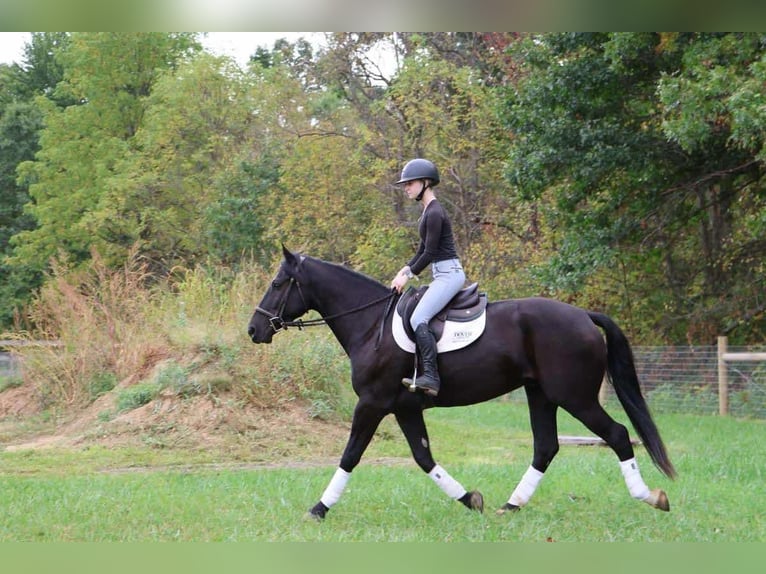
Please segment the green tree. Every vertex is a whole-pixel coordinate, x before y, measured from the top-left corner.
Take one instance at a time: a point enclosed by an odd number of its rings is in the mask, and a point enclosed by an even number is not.
[[[222,191],[225,179],[215,183],[246,143],[250,111],[246,82],[231,61],[207,55],[199,55],[176,70],[161,75],[154,84],[151,95],[146,99],[142,125],[130,142],[130,151],[117,170],[106,182],[106,189],[91,215],[89,227],[108,243],[113,261],[120,261],[131,246],[138,245],[139,253],[154,264],[155,269],[165,272],[175,265],[191,266],[204,258],[209,250],[210,222],[206,216]]]
[[[717,101],[715,75],[700,75],[700,65],[731,71],[729,90],[747,77],[750,63],[761,60],[762,43],[753,35],[614,33],[610,34],[554,34],[532,37],[516,46],[515,54],[522,76],[508,92],[503,113],[514,140],[506,173],[523,198],[544,212],[555,256],[539,266],[537,276],[554,294],[567,296],[586,303],[606,307],[637,322],[631,326],[648,338],[709,340],[727,327],[741,305],[754,294],[754,282],[762,287],[763,277],[740,256],[743,244],[734,231],[743,211],[758,212],[761,199],[740,201],[763,193],[753,148],[746,149],[733,139],[729,119],[707,116],[714,128],[707,135],[687,122],[676,123],[678,106],[695,115],[697,101],[673,86],[688,83]],[[723,273],[726,266],[737,260],[745,267]],[[711,47],[727,37],[728,52]],[[747,289],[738,286],[743,277],[749,277]],[[633,304],[641,306],[640,314],[630,312]],[[683,123],[689,130],[676,129]]]
[[[37,135],[42,126],[42,116],[34,104],[27,102],[15,102],[6,106],[0,117],[0,326],[10,326],[15,309],[25,301],[30,290],[39,285],[40,276],[22,266],[16,269],[6,263],[6,258],[11,252],[10,237],[34,228],[34,220],[23,211],[23,207],[29,200],[26,188],[16,183],[16,168],[20,163],[31,159],[37,149]]]
[[[517,295],[520,286],[510,278],[518,270],[518,260],[514,255],[523,251],[520,241],[529,223],[526,214],[514,209],[506,197],[503,170],[508,140],[496,113],[498,92],[489,85],[495,81],[494,76],[484,70],[484,63],[479,64],[469,49],[461,59],[453,56],[463,44],[474,46],[464,37],[451,38],[456,51],[446,50],[441,43],[435,48],[426,37],[420,39],[420,50],[415,50],[403,60],[401,69],[386,93],[385,107],[396,120],[400,159],[396,168],[401,169],[404,158],[427,157],[436,163],[440,170],[439,199],[451,213],[456,239],[470,277],[487,282],[494,278],[493,285],[485,285],[495,296]],[[414,225],[416,218],[399,208],[403,224]],[[397,189],[397,201],[406,201]],[[442,57],[439,48],[452,57]]]
[[[276,252],[274,244],[265,240],[267,218],[263,214],[262,203],[268,192],[280,189],[280,170],[278,159],[267,149],[260,155],[251,159],[244,159],[220,174],[214,183],[217,193],[204,214],[207,251],[213,261],[235,269],[244,256],[259,263],[266,269],[272,265]]]
[[[472,274],[478,278],[494,276],[499,293],[504,280],[517,268],[506,263],[510,252],[519,253],[516,228],[527,225],[501,194],[505,138],[496,114],[496,94],[490,87],[499,84],[506,70],[499,71],[497,45],[502,45],[501,38],[475,34],[428,34],[336,33],[328,36],[328,48],[319,54],[313,70],[315,80],[303,84],[327,86],[323,96],[314,99],[313,111],[343,110],[344,117],[336,112],[324,134],[342,134],[352,144],[353,153],[347,153],[332,168],[344,175],[340,189],[346,199],[359,186],[364,191],[359,205],[376,206],[363,217],[348,217],[355,251],[350,258],[355,266],[385,279],[410,256],[417,242],[417,207],[409,201],[393,183],[406,160],[416,156],[431,157],[441,168],[443,177],[439,195],[451,211],[461,251],[467,255]],[[374,55],[385,49],[398,63],[393,69],[382,69]],[[338,215],[355,211],[339,204]],[[316,226],[312,224],[301,227],[305,235]],[[341,144],[333,144],[332,149],[343,150]],[[349,256],[342,248],[343,261]]]
[[[31,290],[40,285],[41,275],[25,266],[15,267],[8,265],[6,259],[12,252],[10,237],[34,228],[35,220],[24,211],[24,207],[29,201],[28,186],[17,181],[17,168],[19,164],[33,159],[39,147],[38,143],[39,133],[43,127],[42,114],[34,99],[39,96],[50,98],[62,76],[61,70],[56,61],[56,53],[68,40],[66,33],[32,33],[31,42],[25,45],[22,65],[0,65],[0,326],[10,326],[16,308],[26,300]]]
[[[24,99],[31,99],[39,94],[45,96],[61,106],[71,105],[77,102],[65,95],[57,96],[55,92],[57,86],[64,77],[64,67],[57,55],[64,52],[69,44],[70,36],[68,32],[38,32],[31,34],[31,41],[24,46],[24,53],[21,67],[24,73],[21,78],[24,94]]]
[[[689,277],[694,289],[694,319],[709,318],[718,334],[729,334],[743,339],[762,338],[766,332],[766,304],[762,296],[766,282],[766,269],[763,262],[766,255],[766,185],[763,178],[763,169],[766,158],[766,107],[764,103],[766,79],[766,35],[751,33],[729,33],[725,34],[698,34],[689,39],[669,34],[665,39],[666,48],[683,54],[680,73],[663,75],[659,83],[658,93],[663,112],[662,133],[680,146],[684,153],[698,161],[699,171],[670,191],[677,195],[685,195],[694,217],[697,233],[693,240],[686,243],[688,253],[683,262],[699,261],[696,277]]]
[[[336,261],[348,261],[354,252],[359,235],[368,225],[374,212],[381,208],[374,186],[375,180],[365,162],[366,156],[359,146],[358,121],[352,109],[334,93],[306,90],[301,86],[305,78],[296,78],[290,69],[280,65],[263,71],[260,80],[269,84],[268,90],[259,89],[262,110],[269,111],[265,118],[273,118],[270,124],[263,123],[258,126],[258,132],[272,135],[270,145],[280,156],[280,177],[262,203],[266,226],[265,240],[273,246],[283,242],[294,248],[306,250],[313,255]]]
[[[76,100],[77,104],[61,108],[50,100],[40,97],[37,101],[44,114],[45,128],[40,137],[40,149],[34,161],[22,163],[19,170],[23,182],[28,185],[32,202],[28,204],[28,211],[36,220],[37,228],[20,232],[12,240],[15,246],[12,264],[42,270],[58,251],[66,252],[74,263],[88,260],[92,248],[104,249],[106,237],[94,235],[93,209],[99,205],[108,183],[131,152],[130,141],[141,124],[146,99],[161,72],[176,66],[177,62],[198,47],[192,34],[137,33],[73,33],[69,45],[55,56],[65,72],[53,95],[60,101]]]

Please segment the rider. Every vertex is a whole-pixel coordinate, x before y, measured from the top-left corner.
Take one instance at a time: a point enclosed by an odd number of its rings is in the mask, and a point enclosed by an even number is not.
[[[415,333],[417,350],[421,357],[424,373],[416,379],[415,386],[430,395],[437,396],[441,385],[437,366],[437,354],[435,337],[427,324],[460,291],[465,281],[465,275],[457,254],[450,220],[444,208],[436,198],[433,189],[440,181],[438,170],[432,162],[426,159],[418,158],[410,161],[405,165],[396,184],[402,184],[408,197],[422,203],[423,211],[419,221],[420,245],[414,256],[397,274],[391,282],[391,287],[400,293],[409,279],[417,275],[430,264],[433,280],[412,314],[410,322]]]

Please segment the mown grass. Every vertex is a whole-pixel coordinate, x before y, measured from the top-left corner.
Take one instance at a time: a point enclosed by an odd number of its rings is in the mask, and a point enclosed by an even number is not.
[[[431,442],[437,460],[468,489],[478,488],[485,496],[487,511],[480,515],[445,497],[415,465],[397,428],[387,418],[354,475],[344,496],[321,524],[304,518],[306,510],[317,501],[334,470],[334,465],[288,468],[212,468],[207,464],[225,462],[213,456],[173,451],[99,449],[10,452],[0,453],[0,514],[0,541],[13,541],[623,541],[766,541],[763,459],[758,447],[764,436],[763,422],[683,415],[664,415],[656,417],[680,476],[672,482],[654,469],[640,446],[637,453],[647,484],[667,490],[672,505],[669,514],[657,511],[629,498],[613,453],[602,447],[563,447],[530,504],[514,515],[496,516],[493,510],[504,503],[531,459],[531,441],[524,403],[498,401],[466,408],[433,410],[427,413]],[[560,415],[561,434],[579,434],[585,432],[578,422]],[[364,464],[379,457],[402,462],[393,464]]]
[[[244,454],[242,448],[184,448],[154,432],[141,447],[119,448],[43,449],[0,453],[0,541],[489,541],[766,541],[762,448],[765,422],[665,414],[656,417],[680,477],[674,483],[654,469],[642,449],[636,449],[647,484],[667,490],[672,512],[663,514],[629,498],[613,453],[601,447],[563,447],[529,506],[514,515],[497,517],[493,511],[505,502],[529,463],[533,449],[524,399],[427,412],[430,441],[437,461],[468,488],[483,491],[488,512],[473,513],[446,497],[413,463],[405,442],[393,420],[386,418],[342,499],[322,523],[303,519],[307,509],[317,502],[337,464],[318,460],[305,438],[288,428],[279,440],[290,441],[289,449],[272,442]],[[33,316],[40,332],[19,336],[58,339],[63,345],[28,350],[22,384],[30,386],[43,411],[0,429],[0,442],[7,443],[55,427],[60,414],[72,415],[109,391],[117,398],[112,408],[98,415],[106,430],[115,415],[171,390],[180,401],[200,394],[219,400],[219,390],[243,407],[258,409],[298,400],[309,402],[309,415],[347,426],[353,405],[348,362],[329,331],[294,332],[276,339],[273,345],[254,347],[243,334],[254,295],[262,292],[270,275],[255,269],[220,276],[200,270],[181,272],[164,286],[145,281],[146,268],[139,261],[117,273],[98,265],[85,277],[60,271],[42,292]],[[561,413],[560,434],[584,434],[582,425]],[[620,408],[609,408],[626,425]],[[344,444],[336,444],[337,461]]]

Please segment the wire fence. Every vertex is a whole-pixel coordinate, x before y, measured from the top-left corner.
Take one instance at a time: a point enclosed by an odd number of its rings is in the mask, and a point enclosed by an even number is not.
[[[21,370],[19,362],[16,358],[9,353],[5,352],[0,352],[0,377],[5,378],[15,378],[21,376]]]
[[[642,391],[652,413],[668,413],[714,415],[722,413],[719,368],[719,346],[634,346],[633,350],[636,368]],[[766,361],[739,360],[730,357],[723,364],[727,377],[726,402],[722,410],[732,417],[766,419]],[[605,382],[600,397],[602,403],[608,408],[621,408],[612,386]],[[726,347],[727,357],[741,353],[766,353],[766,345]],[[514,392],[509,400],[526,401],[524,392]]]
[[[638,346],[633,348],[636,367],[643,393],[653,413],[718,414],[721,409],[718,346],[673,346],[651,347]],[[736,417],[766,418],[766,361],[729,360],[724,363],[728,381],[727,399],[728,403],[725,408],[729,415]],[[758,353],[766,351],[766,346],[728,347],[728,353]],[[607,401],[617,400],[610,385],[605,385],[601,398]]]

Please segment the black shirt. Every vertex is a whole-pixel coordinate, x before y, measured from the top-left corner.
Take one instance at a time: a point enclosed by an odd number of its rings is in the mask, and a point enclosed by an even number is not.
[[[436,200],[432,200],[426,207],[420,220],[419,229],[421,241],[417,252],[408,264],[413,274],[417,275],[431,263],[445,260],[458,258],[450,220],[442,205]]]

